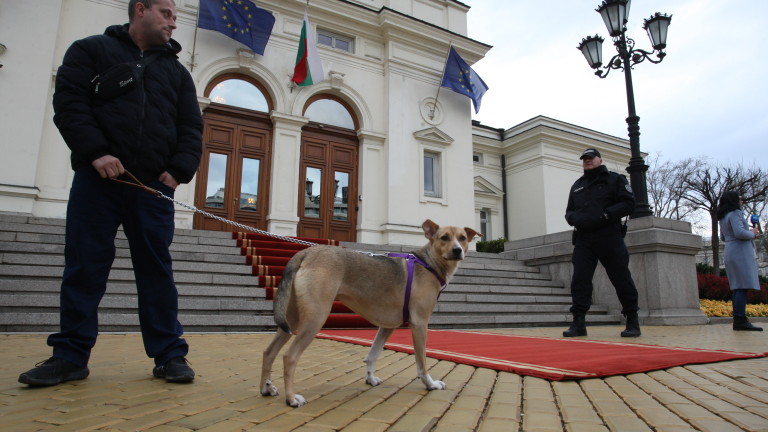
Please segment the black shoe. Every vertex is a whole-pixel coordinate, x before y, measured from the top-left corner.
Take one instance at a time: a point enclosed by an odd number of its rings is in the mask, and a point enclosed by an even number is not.
[[[763,331],[762,327],[758,327],[751,324],[746,316],[734,316],[733,325],[733,330],[738,331]]]
[[[585,314],[578,313],[573,315],[573,321],[569,329],[563,332],[563,337],[570,337],[587,336],[587,333],[585,319]]]
[[[157,366],[153,369],[153,376],[157,378],[164,378],[167,382],[180,383],[187,383],[193,381],[196,373],[188,366],[188,362],[185,357],[175,357],[166,362],[165,365]]]
[[[18,379],[19,383],[27,384],[34,387],[53,386],[63,382],[86,379],[89,375],[89,369],[86,367],[80,367],[66,360],[60,358],[52,357],[35,365],[35,368],[21,374]]]
[[[639,323],[639,319],[637,313],[630,313],[626,315],[626,326],[625,330],[620,333],[621,337],[637,337],[641,336],[641,332]]]

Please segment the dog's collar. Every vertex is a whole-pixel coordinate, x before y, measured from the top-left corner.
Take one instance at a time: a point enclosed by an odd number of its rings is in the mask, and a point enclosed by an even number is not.
[[[404,323],[408,323],[409,319],[409,307],[415,263],[417,263],[432,273],[438,280],[441,286],[440,292],[445,288],[446,284],[445,280],[430,266],[424,261],[415,255],[414,254],[394,253],[388,253],[386,256],[396,258],[403,258],[407,259],[408,275],[403,308],[403,319]]]

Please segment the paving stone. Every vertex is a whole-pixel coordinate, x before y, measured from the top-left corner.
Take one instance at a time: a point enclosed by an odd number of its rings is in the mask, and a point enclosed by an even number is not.
[[[344,432],[383,432],[387,431],[390,425],[389,424],[377,421],[365,420],[361,419],[352,423],[344,428]]]
[[[523,429],[527,431],[562,431],[562,421],[558,414],[538,412],[533,412],[531,413],[526,413],[523,417]]]
[[[609,429],[612,430],[624,432],[652,432],[652,429],[644,422],[640,419],[634,416],[605,416],[604,420]]]
[[[229,419],[211,425],[200,429],[194,429],[198,432],[240,432],[249,430],[255,425],[252,423]],[[155,428],[153,428],[151,432],[155,432]],[[184,430],[192,430],[190,429],[181,429]]]
[[[385,403],[379,405],[361,416],[359,419],[380,421],[385,423],[392,424],[408,411],[408,406],[389,404]]]
[[[452,426],[458,427],[456,429],[462,429],[474,430],[480,419],[482,412],[480,411],[469,409],[459,409],[454,406],[450,410],[446,411],[440,419],[437,425],[437,429],[442,428],[449,431]]]
[[[515,431],[519,429],[519,422],[511,421],[499,418],[490,418],[482,421],[480,425],[477,430],[477,432],[488,432],[511,431]]]
[[[714,418],[716,419],[706,419],[708,420],[700,419],[693,419],[690,421],[694,428],[702,432],[743,432],[743,429],[733,424],[720,419]]]
[[[464,395],[462,392],[455,400],[451,409],[469,410],[481,412],[484,410],[488,401],[487,399],[480,396],[470,395]]]
[[[0,334],[0,413],[4,430],[76,430],[172,432],[258,430],[277,432],[292,430],[327,432],[348,421],[341,431],[383,432],[394,427],[431,428],[435,431],[516,431],[525,425],[534,430],[598,431],[651,430],[655,432],[712,431],[760,431],[768,419],[768,358],[689,366],[622,377],[555,382],[430,359],[430,373],[456,385],[446,390],[427,391],[415,375],[413,355],[384,350],[379,363],[385,383],[375,388],[362,383],[366,347],[323,340],[314,341],[301,360],[297,386],[311,401],[300,409],[286,407],[283,396],[261,397],[258,370],[261,354],[273,335],[252,333],[188,334],[190,358],[199,377],[191,385],[175,385],[151,377],[151,360],[144,357],[140,334],[106,334],[101,334],[90,361],[91,376],[86,380],[40,389],[28,389],[16,382],[19,372],[50,355],[46,334]],[[758,335],[737,335],[726,325],[669,327],[646,327],[637,343],[660,344],[740,351],[768,352],[768,340]],[[618,326],[591,326],[589,338],[629,343],[618,336]],[[556,337],[561,328],[493,329],[519,335]],[[275,364],[273,376],[282,385],[282,365]],[[351,420],[330,416],[341,410],[350,412]],[[47,418],[48,424],[35,420]]]
[[[434,427],[438,419],[434,416],[416,413],[409,413],[403,416],[394,424],[387,431],[396,432],[428,432]]]
[[[564,423],[568,424],[575,423],[582,423],[603,424],[603,422],[599,416],[590,407],[588,408],[580,406],[569,406],[565,407],[561,406],[560,413]]]
[[[720,415],[725,419],[746,430],[751,431],[759,431],[764,432],[768,431],[768,418],[755,415],[745,411],[740,412],[725,412]]]
[[[308,423],[307,426],[327,428],[333,430],[340,430],[360,417],[362,413],[359,411],[340,408],[341,409],[334,409],[321,415]]]
[[[608,428],[601,424],[587,423],[583,423],[578,422],[574,423],[567,423],[565,426],[565,432],[608,432]]]

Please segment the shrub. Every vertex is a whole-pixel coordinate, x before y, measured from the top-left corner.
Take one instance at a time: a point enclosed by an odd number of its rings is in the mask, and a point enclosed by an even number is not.
[[[700,299],[718,300],[727,301],[731,299],[731,292],[727,277],[708,274],[704,274],[698,273],[697,278]],[[751,289],[748,293],[747,300],[749,304],[753,304],[768,303],[768,283],[761,283],[759,291]]]
[[[504,244],[508,240],[504,238],[500,238],[496,240],[482,241],[478,241],[476,245],[476,249],[478,252],[499,253],[504,251]]]

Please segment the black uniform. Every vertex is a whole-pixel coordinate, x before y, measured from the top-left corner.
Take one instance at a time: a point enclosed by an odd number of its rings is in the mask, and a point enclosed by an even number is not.
[[[569,196],[565,217],[570,226],[574,226],[573,276],[571,283],[572,304],[570,312],[584,314],[591,308],[593,287],[592,281],[598,260],[604,267],[622,305],[622,315],[638,312],[638,294],[629,269],[629,255],[623,239],[621,219],[633,211],[635,202],[632,190],[625,176],[608,170],[602,165],[594,169],[586,171],[572,186]]]

